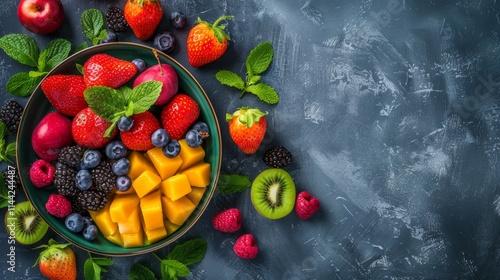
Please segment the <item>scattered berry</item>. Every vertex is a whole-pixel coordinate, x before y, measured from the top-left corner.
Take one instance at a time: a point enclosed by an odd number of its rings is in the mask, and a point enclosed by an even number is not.
[[[125,175],[123,175],[118,177],[116,183],[116,187],[118,191],[124,192],[129,190],[132,184],[131,178]]]
[[[99,41],[99,44],[105,43],[116,42],[118,41],[118,38],[116,33],[110,30],[109,29],[105,38]]]
[[[71,167],[76,167],[80,165],[84,152],[83,148],[77,145],[73,145],[71,146],[66,146],[62,148],[61,149],[58,155],[58,160],[59,162]]]
[[[196,124],[195,122],[191,128],[192,129],[197,130],[195,131],[206,133],[208,135],[209,130],[208,126],[205,122],[201,121],[197,121]]]
[[[102,157],[100,152],[96,150],[88,150],[84,153],[83,160],[83,165],[88,168],[93,168],[97,167],[100,163],[101,161],[101,157]]]
[[[176,38],[171,32],[167,31],[162,31],[157,34],[154,39],[154,47],[159,50],[168,54],[174,50],[176,46]]]
[[[123,10],[118,7],[114,6],[107,8],[107,10],[105,16],[108,28],[115,32],[121,32],[125,31],[128,27],[128,24],[124,16]]]
[[[65,196],[58,194],[50,194],[47,202],[45,205],[47,212],[52,215],[59,218],[64,218],[70,214],[72,213],[71,203],[70,202]]]
[[[174,139],[171,139],[168,144],[163,147],[162,150],[163,154],[167,157],[172,158],[177,156],[180,152],[180,145],[178,141]]]
[[[258,248],[255,242],[254,238],[252,234],[244,234],[237,239],[234,245],[233,250],[237,256],[241,257],[239,258],[251,259],[255,258],[258,253]]]
[[[114,140],[112,141],[106,145],[105,149],[105,153],[108,158],[113,160],[117,160],[126,156],[127,152],[127,149],[121,140]]]
[[[166,130],[162,128],[161,128],[153,132],[153,133],[151,137],[152,144],[156,147],[162,147],[169,143],[169,139],[170,141],[168,134]]]
[[[83,229],[85,225],[83,217],[80,214],[76,213],[70,213],[65,219],[65,224],[66,228],[73,232],[81,232]]]
[[[40,188],[50,185],[54,179],[55,167],[48,162],[42,159],[38,159],[31,166],[29,172],[31,182],[37,187]]]
[[[117,175],[113,172],[112,168],[112,164],[108,161],[102,161],[98,166],[91,170],[91,174],[95,187],[100,194],[105,196],[109,194],[113,189],[116,183]]]
[[[147,68],[147,66],[144,60],[139,58],[136,58],[132,60],[132,64],[133,62],[136,66],[138,70],[138,73],[144,72]]]
[[[278,145],[267,150],[264,154],[263,159],[266,165],[267,165],[272,168],[282,168],[286,166],[290,163],[292,159],[292,155],[287,149],[280,145]]]
[[[54,180],[53,184],[54,184],[59,194],[70,197],[75,195],[80,190],[76,187],[75,180],[77,171],[74,169],[67,166],[63,164],[59,164],[56,168],[54,175]]]
[[[203,138],[201,134],[196,130],[192,129],[187,132],[185,137],[187,145],[193,148],[195,148],[201,145],[203,141]]]
[[[98,229],[96,225],[92,224],[88,225],[86,225],[83,230],[83,232],[82,234],[85,239],[90,241],[95,239],[96,238],[98,233]]]
[[[130,161],[126,158],[121,158],[113,163],[112,167],[113,173],[119,176],[126,175],[130,170]]]
[[[229,208],[231,209],[224,210],[216,214],[212,219],[212,223],[215,229],[224,232],[234,232],[240,229],[242,224],[242,216],[240,211],[236,208]]]
[[[184,13],[176,11],[175,11],[170,14],[170,16],[169,21],[171,26],[176,29],[181,29],[185,27],[187,21]]]
[[[81,192],[77,194],[76,199],[78,204],[82,207],[87,210],[98,211],[102,209],[103,209],[107,202],[107,197],[106,195],[102,195],[98,192],[94,190],[86,190],[88,191]]]
[[[297,214],[300,219],[305,220],[309,219],[310,218],[319,210],[320,204],[319,200],[315,197],[314,197],[307,192],[303,191],[298,194],[295,205],[295,209]]]
[[[23,107],[18,103],[14,100],[7,100],[4,104],[0,110],[0,120],[2,120],[6,125],[8,129],[11,133],[16,133],[18,129],[19,124],[23,110]]]
[[[133,121],[132,117],[122,116],[121,116],[118,121],[117,126],[120,131],[129,131],[133,126]]]
[[[92,185],[92,180],[90,172],[87,170],[83,169],[79,171],[78,172],[76,176],[76,184],[77,188],[83,191],[90,189],[90,188]]]

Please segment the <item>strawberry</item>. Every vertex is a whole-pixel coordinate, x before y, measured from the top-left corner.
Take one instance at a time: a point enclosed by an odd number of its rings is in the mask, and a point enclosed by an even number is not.
[[[58,74],[56,75],[48,76],[41,82],[41,89],[54,108],[63,114],[70,116],[75,116],[80,111],[88,106],[84,97],[84,93],[86,86],[83,76],[79,75],[70,75]]]
[[[226,25],[217,25],[223,20],[233,18],[233,16],[222,16],[212,24],[198,18],[198,24],[196,25],[189,31],[187,39],[187,51],[189,63],[194,67],[198,67],[214,61],[221,57],[226,51],[230,39],[224,30]]]
[[[194,99],[189,96],[185,94],[176,94],[162,110],[161,115],[161,121],[163,128],[168,132],[170,139],[180,140],[185,134],[193,123],[198,119],[200,112],[199,106]]]
[[[132,116],[133,124],[132,128],[127,131],[120,131],[120,136],[123,143],[129,150],[145,151],[153,148],[154,146],[151,140],[151,136],[156,130],[160,128],[160,123],[156,117],[149,111],[145,111],[145,112],[138,114]]]
[[[163,10],[160,1],[156,0],[127,0],[125,4],[124,11],[124,15],[127,22],[133,31],[136,37],[141,40],[148,40],[154,33],[162,18],[163,14]]]
[[[112,140],[117,133],[116,126],[112,131],[109,138],[104,136],[106,131],[112,124],[106,121],[96,114],[88,107],[78,113],[74,118],[72,122],[72,133],[74,141],[79,145],[86,148],[90,149],[94,149],[104,147],[108,142]]]
[[[43,245],[36,248],[46,248],[40,254],[34,266],[38,264],[40,271],[43,275],[49,279],[54,280],[69,280],[76,279],[77,275],[76,258],[74,252],[71,248],[69,243],[67,244],[60,244],[54,240],[50,239],[47,245]]]
[[[83,68],[84,80],[87,87],[96,86],[104,86],[116,89],[128,82],[137,72],[137,68],[134,63],[105,54],[96,54],[89,58],[84,64]]]
[[[237,146],[246,154],[252,154],[257,151],[265,135],[266,129],[266,120],[264,116],[267,115],[267,112],[263,113],[257,108],[242,107],[232,114],[226,114],[226,119],[229,123],[229,132],[232,139]]]

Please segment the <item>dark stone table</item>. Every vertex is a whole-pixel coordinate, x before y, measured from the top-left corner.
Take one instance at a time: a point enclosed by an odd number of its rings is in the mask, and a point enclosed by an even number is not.
[[[293,1],[283,0],[221,1],[162,1],[167,14],[175,10],[185,12],[191,27],[198,16],[211,21],[224,14],[236,16],[226,27],[233,41],[224,57],[216,62],[197,69],[188,66],[185,48],[187,29],[175,32],[180,46],[170,55],[189,69],[203,86],[216,110],[223,139],[223,173],[242,173],[253,178],[266,167],[261,158],[266,149],[277,144],[287,147],[294,155],[293,164],[287,168],[295,180],[298,190],[308,190],[322,201],[320,212],[308,221],[300,221],[294,213],[278,221],[267,220],[255,212],[248,193],[228,195],[215,195],[207,210],[185,238],[200,236],[208,241],[208,251],[202,262],[191,266],[190,279],[497,279],[500,274],[499,257],[500,183],[500,4],[495,0],[445,0],[437,1],[391,0],[336,1],[326,0]],[[267,105],[250,95],[239,98],[237,92],[218,83],[214,76],[218,70],[227,69],[244,75],[244,61],[250,50],[262,41],[270,41],[276,51],[273,63],[262,79],[273,86],[282,97],[278,105]],[[76,47],[85,41],[79,21],[81,13],[92,6],[104,12],[109,5],[122,5],[124,1],[76,1],[62,0],[66,9],[67,23],[51,36],[36,36],[21,27],[16,16],[17,1],[4,1],[0,10],[0,36],[12,33],[29,34],[43,47],[53,38],[67,38]],[[253,106],[269,111],[267,135],[260,150],[253,156],[243,155],[230,140],[224,114],[244,105]],[[6,279],[42,279],[37,267],[32,267],[38,252],[19,245],[16,249],[16,273],[7,271],[7,235],[4,227],[0,227],[0,275]],[[235,234],[224,234],[213,229],[210,220],[218,210],[234,206],[240,208],[244,216],[244,228]],[[136,262],[147,263],[159,276],[159,262],[150,254],[117,259],[103,279],[126,279],[131,265]],[[253,260],[237,259],[231,250],[236,236],[248,231],[256,237],[260,250],[259,256]],[[26,69],[0,52],[1,102],[14,97],[4,92],[6,83],[11,74]],[[81,279],[87,253],[75,247]],[[139,42],[130,31],[118,36],[121,41],[137,42],[152,46],[152,41]],[[169,246],[158,251],[163,257],[173,247]],[[159,29],[169,29],[166,16]],[[23,105],[27,99],[17,98]]]

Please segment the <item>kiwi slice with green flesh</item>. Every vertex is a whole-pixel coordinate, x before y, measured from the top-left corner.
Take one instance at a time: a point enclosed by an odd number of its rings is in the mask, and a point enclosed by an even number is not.
[[[267,218],[272,219],[279,219],[289,214],[294,208],[296,196],[296,191],[295,184],[289,173],[282,169],[276,168],[270,168],[260,173],[254,180],[251,187],[251,199],[254,206],[258,213]]]
[[[15,240],[20,243],[26,245],[30,245],[35,243],[42,239],[48,230],[48,225],[41,217],[29,201],[23,201],[15,204],[13,208],[8,210],[5,217],[5,222],[7,230],[10,236],[14,236]]]

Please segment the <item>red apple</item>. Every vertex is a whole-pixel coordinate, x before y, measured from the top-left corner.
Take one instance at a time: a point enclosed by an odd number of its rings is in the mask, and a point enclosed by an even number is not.
[[[32,146],[36,154],[42,159],[49,161],[56,161],[61,148],[72,144],[73,140],[71,130],[72,121],[67,117],[57,112],[51,112],[44,116],[34,129],[32,136]]]
[[[174,69],[170,65],[166,64],[159,64],[150,67],[143,72],[134,80],[133,87],[135,87],[141,83],[153,80],[163,83],[162,89],[160,94],[154,105],[163,105],[167,103],[173,96],[177,92],[178,88],[178,77]]]
[[[60,27],[64,20],[64,11],[63,6],[60,0],[21,0],[18,6],[18,19],[23,26],[30,31],[39,34],[48,34],[54,32]]]

